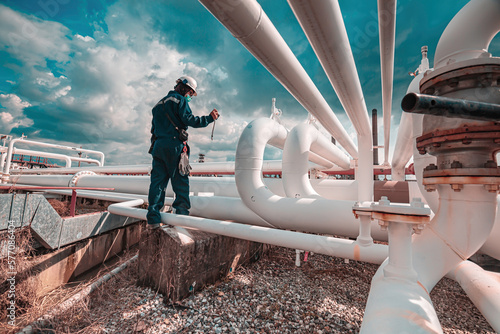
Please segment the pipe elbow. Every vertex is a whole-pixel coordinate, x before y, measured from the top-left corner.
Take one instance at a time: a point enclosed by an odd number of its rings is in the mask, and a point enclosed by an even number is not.
[[[460,10],[448,25],[442,35],[437,45],[434,60],[436,69],[447,65],[453,63],[471,59],[491,56],[487,51],[490,43],[493,38],[500,30],[500,0],[472,0]]]

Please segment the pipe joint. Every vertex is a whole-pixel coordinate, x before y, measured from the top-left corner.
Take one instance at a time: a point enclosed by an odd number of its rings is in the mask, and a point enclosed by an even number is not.
[[[425,207],[419,198],[414,198],[410,206],[392,205],[384,195],[377,204],[372,205],[373,212],[372,218],[377,219],[381,227],[388,230],[389,244],[389,252],[388,263],[383,269],[384,277],[408,280],[416,283],[418,275],[412,265],[412,245],[411,240],[413,232],[419,234],[430,221],[430,209]]]

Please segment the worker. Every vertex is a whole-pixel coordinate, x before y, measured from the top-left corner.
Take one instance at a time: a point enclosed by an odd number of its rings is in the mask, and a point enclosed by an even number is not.
[[[153,117],[151,131],[151,143],[150,152],[153,158],[148,199],[149,203],[147,216],[148,228],[152,229],[160,227],[161,220],[160,211],[164,205],[166,188],[170,179],[175,195],[175,199],[172,205],[173,213],[181,215],[189,215],[190,204],[189,193],[189,182],[188,173],[183,173],[179,168],[181,153],[186,150],[189,157],[189,148],[187,144],[186,131],[188,127],[198,128],[207,126],[219,117],[218,111],[214,108],[209,115],[199,117],[192,114],[189,104],[193,96],[197,96],[197,84],[194,78],[187,76],[181,76],[176,82],[175,88],[156,104],[152,110]]]

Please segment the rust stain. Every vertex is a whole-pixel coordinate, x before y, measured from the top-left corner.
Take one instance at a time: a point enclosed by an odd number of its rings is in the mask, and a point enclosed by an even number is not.
[[[354,246],[354,260],[359,261],[360,259],[360,246],[356,244]]]
[[[417,283],[425,292],[428,296],[430,296],[429,293],[422,283],[419,281],[417,281]]]

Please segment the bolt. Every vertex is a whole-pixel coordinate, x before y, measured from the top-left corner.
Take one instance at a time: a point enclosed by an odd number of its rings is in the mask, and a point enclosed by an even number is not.
[[[458,162],[460,161],[454,160],[451,164],[451,168],[462,168],[462,163]]]
[[[390,201],[389,201],[387,196],[382,196],[380,200],[379,201],[379,205],[383,205],[388,206],[390,205]]]
[[[433,164],[431,164],[424,168],[425,171],[436,170],[438,169],[437,165],[436,165],[432,163]]]
[[[413,224],[413,230],[415,234],[421,234],[422,230],[425,228],[425,224]]]
[[[379,220],[378,223],[379,224],[382,231],[386,231],[388,227],[388,222],[381,220]]]
[[[494,184],[488,184],[484,185],[484,187],[488,192],[495,193],[499,190],[499,186]]]
[[[431,192],[436,191],[437,188],[436,185],[424,185],[424,187],[427,192]]]
[[[451,188],[456,192],[460,192],[463,188],[463,184],[451,184]]]
[[[410,204],[411,204],[412,207],[418,208],[422,208],[424,207],[424,203],[421,200],[421,198],[413,198]]]
[[[497,163],[493,160],[488,160],[484,165],[485,168],[497,168]]]
[[[467,145],[468,145],[472,143],[472,140],[470,139],[463,139],[462,142],[462,144]]]

